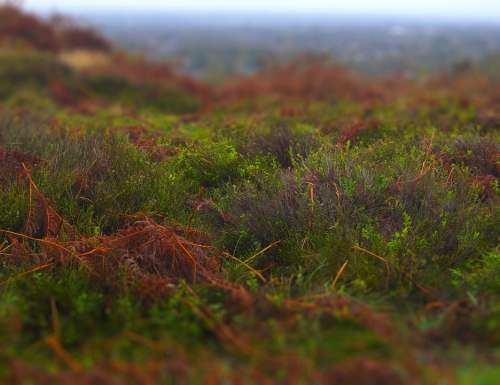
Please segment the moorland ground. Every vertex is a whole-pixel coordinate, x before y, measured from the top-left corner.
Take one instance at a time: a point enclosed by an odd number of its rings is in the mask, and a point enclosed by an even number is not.
[[[498,248],[499,208],[500,87],[497,80],[471,67],[411,80],[397,75],[371,79],[324,59],[307,57],[250,76],[234,78],[214,87],[175,72],[170,66],[121,53],[95,33],[58,20],[47,23],[9,6],[0,8],[0,216],[0,382],[8,384],[376,384],[495,384],[500,376],[500,256]]]

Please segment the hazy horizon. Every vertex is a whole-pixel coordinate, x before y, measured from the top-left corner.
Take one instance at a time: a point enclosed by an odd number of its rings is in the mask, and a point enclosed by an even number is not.
[[[131,0],[111,0],[103,1],[89,0],[85,1],[81,0],[68,1],[60,0],[29,0],[22,3],[30,10],[47,13],[53,12],[74,13],[103,12],[164,12],[213,13],[291,14],[297,16],[325,15],[340,16],[363,16],[384,17],[423,18],[464,21],[479,21],[500,23],[500,2],[496,0],[482,0],[478,1],[462,0],[456,0],[452,2],[440,0],[428,0],[414,1],[407,3],[391,0],[381,0],[376,3],[366,0],[356,0],[337,2],[322,0],[313,0],[305,1],[301,0],[281,1],[243,0],[236,3],[228,0],[211,1],[209,5],[203,0],[172,1],[166,2],[151,0],[144,0],[139,3]]]

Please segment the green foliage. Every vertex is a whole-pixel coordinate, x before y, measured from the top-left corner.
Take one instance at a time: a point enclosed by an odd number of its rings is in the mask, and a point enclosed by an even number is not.
[[[181,154],[178,159],[178,169],[183,175],[183,177],[188,179],[199,185],[199,187],[208,188],[218,187],[239,177],[240,173],[241,158],[233,145],[227,142],[213,143],[208,142],[197,146],[186,148]]]
[[[497,249],[489,252],[480,258],[475,260],[471,260],[461,268],[452,270],[452,273],[454,278],[453,282],[456,287],[466,288],[476,295],[483,295],[490,296],[494,298],[498,297],[500,293],[500,254]]]
[[[112,292],[113,287],[97,282],[82,269],[70,267],[59,271],[40,273],[35,273],[26,278],[13,279],[9,281],[7,289],[0,296],[1,309],[0,324],[6,326],[13,322],[18,322],[17,328],[22,328],[22,338],[17,343],[17,348],[23,348],[39,340],[55,333],[59,336],[62,344],[71,349],[94,344],[96,338],[119,336],[127,331],[141,333],[153,338],[167,337],[177,339],[182,342],[194,344],[207,332],[206,320],[202,319],[192,310],[200,302],[187,291],[179,290],[173,297],[157,301],[146,306],[135,294],[133,290]]]
[[[0,187],[0,229],[15,231],[18,231],[24,223],[26,219],[28,208],[28,195],[26,190],[27,189],[20,185],[11,185],[4,188]]]

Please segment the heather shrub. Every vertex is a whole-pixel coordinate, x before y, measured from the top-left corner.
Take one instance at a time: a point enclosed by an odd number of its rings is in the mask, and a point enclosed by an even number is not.
[[[319,147],[320,143],[320,139],[314,128],[306,125],[293,125],[282,122],[273,124],[268,127],[265,127],[247,135],[244,141],[239,140],[239,148],[242,153],[248,156],[253,156],[260,154],[273,156],[280,165],[284,168],[290,168],[297,159],[306,157],[311,151]]]
[[[44,122],[24,120],[6,122],[1,141],[8,148],[22,148],[44,160],[31,171],[35,182],[60,214],[67,220],[85,233],[108,232],[118,227],[130,215],[141,213],[158,213],[159,202],[168,197],[168,186],[165,182],[168,169],[164,164],[153,161],[150,156],[129,143],[126,137],[109,133],[105,130],[89,128],[76,135],[70,134],[66,131],[53,129]]]
[[[439,168],[433,156],[412,142],[400,145],[389,142],[379,142],[365,148],[333,148],[311,153],[295,171],[279,171],[275,177],[276,182],[269,186],[259,186],[249,183],[243,185],[235,193],[228,210],[235,220],[236,228],[229,226],[228,231],[240,249],[245,245],[250,252],[280,240],[281,245],[271,251],[269,257],[276,266],[315,266],[322,261],[325,278],[331,275],[346,258],[350,261],[352,279],[362,280],[373,289],[385,284],[412,286],[413,280],[422,281],[441,286],[449,285],[449,279],[443,280],[450,268],[494,247],[495,209],[489,204],[481,201],[477,189],[468,182],[469,175],[467,170],[456,168],[452,180],[447,171]]]

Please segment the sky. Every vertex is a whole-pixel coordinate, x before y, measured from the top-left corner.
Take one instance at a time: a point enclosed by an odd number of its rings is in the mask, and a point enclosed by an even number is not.
[[[419,16],[440,17],[448,19],[480,19],[500,22],[500,0],[138,0],[24,0],[24,5],[32,10],[45,11],[74,12],[79,11],[116,10],[165,11],[171,10],[194,11],[228,11],[243,12],[247,11],[299,13],[361,14],[368,15],[401,16]]]

